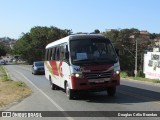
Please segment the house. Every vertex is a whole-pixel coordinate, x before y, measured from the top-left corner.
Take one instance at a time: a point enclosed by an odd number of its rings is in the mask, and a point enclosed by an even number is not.
[[[153,48],[153,52],[148,52],[145,54],[144,55],[144,66],[143,71],[145,75],[146,78],[155,79],[159,79],[160,81],[160,52],[159,48],[157,49],[158,48]]]

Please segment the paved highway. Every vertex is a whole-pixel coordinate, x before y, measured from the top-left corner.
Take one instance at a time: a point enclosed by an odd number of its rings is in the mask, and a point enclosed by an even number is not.
[[[32,89],[33,93],[33,94],[19,103],[15,103],[4,110],[9,111],[160,111],[160,86],[134,82],[131,81],[121,80],[121,85],[117,87],[117,92],[115,97],[111,97],[107,96],[107,92],[106,91],[94,93],[91,93],[84,96],[81,96],[81,98],[74,100],[68,100],[68,99],[65,93],[61,90],[51,90],[50,87],[49,81],[46,79],[44,75],[32,75],[31,70],[31,66],[17,65],[6,65],[5,67],[7,70],[11,78],[15,80],[19,80],[24,82]],[[127,119],[131,120],[133,119],[148,120],[152,119],[153,120],[157,120],[160,118],[154,117],[151,118],[147,117],[137,117],[139,118],[132,117],[128,118],[120,117],[92,117],[94,118],[88,117],[79,117],[67,116],[69,117],[65,117],[41,118],[44,119],[54,119],[59,120],[57,119],[72,120],[83,120],[87,119],[92,120],[116,120],[114,119],[120,120]],[[67,112],[63,112],[64,115],[68,115]],[[17,118],[14,119],[17,120]]]

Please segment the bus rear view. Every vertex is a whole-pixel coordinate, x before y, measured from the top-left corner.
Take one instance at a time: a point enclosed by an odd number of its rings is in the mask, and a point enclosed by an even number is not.
[[[77,92],[82,91],[99,91],[106,90],[109,96],[114,96],[116,92],[116,86],[121,84],[120,83],[120,67],[118,57],[111,43],[108,39],[101,35],[93,34],[84,34],[80,35],[72,35],[68,37],[68,40],[66,40],[67,44],[66,54],[65,55],[66,59],[63,61],[62,59],[61,68],[62,66],[61,73],[63,74],[59,80],[63,81],[60,83],[64,85],[57,85],[65,89],[66,93],[69,98],[70,99],[74,98]],[[68,68],[69,74],[67,75],[65,71],[67,69],[66,66],[68,66]]]

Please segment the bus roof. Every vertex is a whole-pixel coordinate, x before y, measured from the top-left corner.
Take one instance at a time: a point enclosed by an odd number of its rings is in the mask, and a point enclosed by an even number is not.
[[[60,44],[67,42],[70,42],[68,41],[73,40],[85,38],[105,38],[103,35],[99,34],[72,34],[74,35],[70,35],[66,37],[60,39],[50,43],[46,46],[46,49],[57,45]]]

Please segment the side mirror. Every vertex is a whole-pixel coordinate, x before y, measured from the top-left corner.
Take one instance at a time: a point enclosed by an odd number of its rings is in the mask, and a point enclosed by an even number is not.
[[[115,50],[118,57],[119,57],[119,49],[116,48]]]

